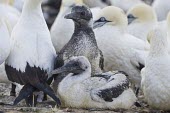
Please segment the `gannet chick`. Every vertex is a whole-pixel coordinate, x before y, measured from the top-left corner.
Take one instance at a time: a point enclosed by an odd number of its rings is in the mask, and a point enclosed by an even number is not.
[[[98,18],[94,23],[94,28],[96,28],[95,33],[97,41],[99,47],[103,53],[104,59],[104,70],[107,71],[116,70],[123,71],[129,75],[129,80],[137,86],[135,87],[140,87],[141,76],[140,75],[140,71],[144,66],[144,64],[145,58],[147,54],[147,50],[149,49],[149,45],[147,44],[143,41],[131,35],[126,32],[126,28],[128,24],[127,18],[125,14],[122,9],[113,6],[109,6],[101,10],[100,15],[99,13]]]
[[[0,65],[6,60],[10,52],[10,34],[8,30],[8,28],[6,24],[7,24],[7,21],[3,19],[0,19]]]
[[[7,75],[10,81],[18,83],[25,86],[21,89],[21,90],[18,97],[14,101],[13,105],[15,105],[21,101],[22,99],[26,99],[26,102],[28,106],[35,106],[33,105],[37,103],[32,102],[33,94],[34,91],[38,90],[42,91],[47,94],[51,97],[56,101],[57,105],[60,105],[60,102],[51,88],[46,83],[49,74],[53,69],[54,65],[54,61],[56,57],[55,49],[54,48],[51,41],[50,33],[47,26],[44,18],[43,15],[41,7],[42,0],[26,0],[23,9],[20,20],[19,20],[12,33],[11,38],[11,51],[9,56],[7,60],[6,61],[5,70],[6,68]]]
[[[151,6],[144,4],[140,4],[138,5],[137,5],[133,7],[128,11],[127,16],[128,20],[128,24],[129,24],[127,29],[130,34],[135,36],[136,37],[145,41],[147,41],[147,35],[151,29],[152,30],[157,24],[157,19],[156,14],[154,10]]]
[[[167,15],[170,10],[170,4],[169,6],[170,2],[169,0],[155,0],[153,4],[152,5],[152,6],[156,12],[158,19],[158,21],[162,21],[166,19]]]
[[[68,19],[64,19],[64,16],[70,12],[73,6],[75,6],[77,4],[83,4],[83,1],[81,0],[63,0],[62,3],[62,7],[61,5],[60,11],[58,15],[55,20],[54,24],[52,26],[50,31],[51,33],[52,42],[57,53],[63,48],[65,44],[67,44],[71,37],[74,31],[74,25],[73,21]],[[95,16],[98,12],[101,9],[99,8],[93,8],[91,9],[93,16],[94,19],[95,17]]]
[[[132,7],[138,4],[144,3],[140,0],[110,0],[111,4],[114,6],[118,7],[122,9],[126,12]]]
[[[55,20],[52,26],[50,31],[51,33],[52,42],[57,53],[58,52],[59,52],[70,39],[70,38],[72,35],[74,31],[74,22],[73,24],[72,20],[66,19],[64,19],[64,16],[70,12],[73,6],[75,6],[75,4],[81,4],[83,3],[82,0],[62,0],[62,4],[58,15]]]
[[[170,79],[169,75],[170,71],[170,56],[168,53],[168,48],[167,33],[158,28],[157,28],[150,32],[148,36],[151,37],[150,48],[149,54],[146,60],[145,67],[142,71],[142,80],[141,84],[145,99],[151,107],[155,108],[156,109],[166,110],[170,110],[170,85],[169,83]]]
[[[68,14],[64,17],[67,19],[71,19],[73,20],[75,25],[74,32],[70,40],[69,41],[63,48],[59,53],[56,59],[56,64],[55,68],[61,67],[67,59],[68,60],[70,57],[75,56],[86,56],[89,60],[92,66],[92,75],[96,74],[97,73],[101,73],[101,69],[103,69],[103,57],[102,53],[99,49],[97,45],[97,44],[93,30],[93,21],[92,14],[89,8],[83,5],[82,6],[80,5],[73,7],[70,14]],[[57,87],[59,82],[65,75],[61,76],[60,74],[55,80],[53,86],[54,87]],[[54,88],[56,89],[58,88]]]
[[[71,57],[69,61],[63,66],[62,67],[57,69],[52,72],[53,74],[64,73],[68,73],[66,77],[59,83],[58,90],[57,94],[58,93],[61,100],[62,104],[63,107],[84,108],[94,108],[111,109],[115,109],[120,108],[129,109],[136,101],[136,97],[131,88],[129,88],[129,81],[125,75],[123,73],[119,72],[110,72],[102,73],[102,74],[91,77],[91,67],[90,63],[86,57],[82,56],[77,56],[79,57]]]

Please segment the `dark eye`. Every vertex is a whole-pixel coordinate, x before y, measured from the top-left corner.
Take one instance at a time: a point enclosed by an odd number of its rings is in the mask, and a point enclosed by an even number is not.
[[[85,15],[85,12],[83,12],[79,13],[83,16]]]
[[[107,20],[103,17],[101,17],[100,20],[100,21],[104,22],[102,21],[106,21]]]

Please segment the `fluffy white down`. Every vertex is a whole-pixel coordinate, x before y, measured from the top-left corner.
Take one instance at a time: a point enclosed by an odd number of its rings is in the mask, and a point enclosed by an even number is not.
[[[49,30],[44,19],[43,14],[41,9],[41,5],[39,3],[36,7],[35,4],[38,1],[34,2],[33,0],[26,0],[23,11],[21,17],[19,21],[15,27],[12,33],[11,40],[11,52],[6,62],[7,64],[12,66],[14,68],[23,72],[24,72],[26,67],[27,63],[32,67],[37,66],[35,67],[39,67],[49,72],[53,69],[53,66],[54,60],[56,56],[55,50],[52,44]]]
[[[5,20],[1,19],[0,20],[0,64],[2,64],[7,58],[10,52],[10,35],[8,29],[6,25]]]
[[[142,88],[144,93],[145,99],[151,107],[158,109],[165,110],[170,110],[170,85],[169,83],[170,79],[169,75],[170,71],[170,57],[168,53],[167,47],[167,40],[166,33],[159,29],[155,29],[150,35],[152,37],[151,40],[151,48],[148,58],[147,56],[145,67],[143,71],[142,72]]]
[[[141,77],[140,76],[140,71],[135,67],[139,66],[139,63],[144,64],[145,58],[147,54],[147,50],[149,49],[149,45],[148,45],[143,41],[133,36],[126,33],[121,32],[120,30],[113,26],[106,25],[104,26],[99,28],[95,30],[96,37],[98,44],[99,48],[102,50],[104,57],[104,66],[105,71],[118,70],[123,71],[129,75],[130,80],[134,83],[139,86],[140,84]]]
[[[155,10],[157,14],[158,20],[161,21],[166,19],[167,15],[170,10],[170,1],[168,0],[155,0],[152,6]]]
[[[118,7],[122,9],[126,12],[132,7],[138,4],[144,3],[142,1],[138,0],[110,0],[111,4],[114,6]]]
[[[136,100],[136,97],[132,90],[130,88],[124,91],[121,95],[116,98],[115,99],[114,97],[112,102],[107,102],[105,101],[97,95],[97,92],[101,92],[99,91],[105,89],[110,88],[116,86],[126,79],[125,75],[121,74],[113,75],[116,73],[108,72],[103,74],[107,75],[111,75],[113,76],[109,79],[113,79],[114,77],[114,80],[108,81],[105,79],[101,77],[90,77],[91,69],[92,68],[88,68],[86,71],[78,75],[74,76],[71,75],[73,74],[68,74],[60,83],[58,89],[58,93],[62,103],[62,106],[66,107],[81,108],[97,108],[110,109],[114,109],[121,108],[128,109],[133,105]]]
[[[53,25],[52,26],[50,31],[51,33],[52,42],[57,53],[58,52],[59,52],[70,39],[74,31],[74,25],[73,21],[69,19],[65,19],[64,16],[71,11],[71,8],[67,6],[66,8],[66,6],[62,8],[61,9]],[[92,14],[93,14],[93,18],[96,18],[96,16],[101,9],[99,8],[91,8]]]

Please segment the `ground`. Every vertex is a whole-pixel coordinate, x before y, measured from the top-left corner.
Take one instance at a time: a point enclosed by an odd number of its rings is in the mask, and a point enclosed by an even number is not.
[[[116,110],[112,111],[106,110],[98,110],[92,109],[86,110],[80,109],[62,108],[57,108],[55,107],[55,103],[51,100],[49,98],[49,100],[42,103],[38,103],[37,107],[26,107],[25,101],[20,102],[17,106],[13,107],[13,106],[0,105],[0,109],[0,113],[70,113],[68,112],[75,113],[108,113],[165,113],[164,111],[154,110],[150,109],[148,105],[147,104],[143,102],[143,96],[139,96],[139,103],[140,103],[142,107],[138,107],[132,106],[133,107],[129,110]],[[9,96],[10,88],[10,84],[8,84],[0,83],[0,104],[3,102],[8,104],[12,103],[15,98],[16,97],[13,97]]]

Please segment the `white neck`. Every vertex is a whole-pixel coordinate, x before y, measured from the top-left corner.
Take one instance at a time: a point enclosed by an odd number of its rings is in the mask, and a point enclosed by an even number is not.
[[[23,7],[22,16],[26,15],[37,14],[38,14],[43,17],[43,15],[41,7],[42,0],[26,0]]]

